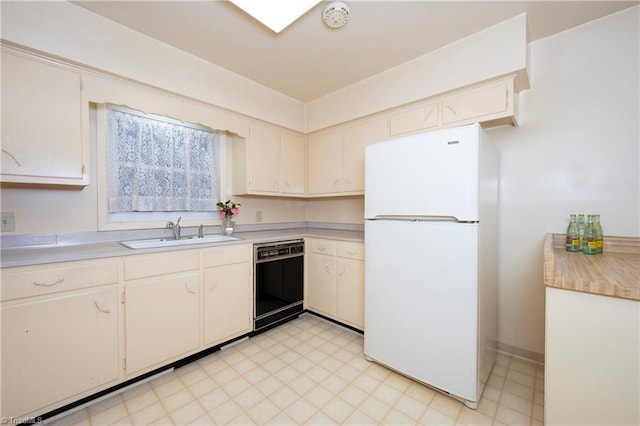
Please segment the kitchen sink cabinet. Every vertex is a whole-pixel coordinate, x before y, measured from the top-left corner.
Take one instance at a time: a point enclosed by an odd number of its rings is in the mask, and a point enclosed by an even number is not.
[[[364,164],[365,146],[388,139],[388,121],[386,117],[378,117],[336,130],[312,135],[308,137],[308,195],[313,196],[344,195],[358,195],[364,193]]]
[[[126,374],[129,375],[174,361],[196,351],[200,345],[200,273],[194,272],[167,277],[148,279],[127,284],[125,300],[125,346]]]
[[[68,402],[74,397],[114,382],[119,378],[120,367],[119,336],[119,306],[118,290],[116,284],[98,287],[26,298],[3,302],[1,310],[2,332],[2,418],[18,418],[34,414],[39,410]]]
[[[250,134],[248,140],[236,140],[233,145],[233,193],[238,194],[270,195],[287,196],[305,196],[305,158],[306,152],[305,137],[299,134],[287,131],[274,126],[263,125],[252,123],[250,127]]]
[[[361,330],[364,326],[364,244],[358,243],[317,239],[308,239],[307,244],[308,248],[307,259],[307,276],[306,301],[307,309],[321,314]]]
[[[204,270],[203,312],[204,346],[211,346],[237,337],[252,331],[253,307],[252,302],[253,298],[252,259],[252,245],[240,245],[221,248],[204,249],[205,266],[209,265],[214,266]]]
[[[24,55],[7,47],[2,49],[2,128],[1,135],[2,147],[0,181],[4,182],[48,185],[85,186],[89,184],[89,174],[86,168],[89,163],[89,147],[83,123],[88,123],[88,106],[83,108],[81,100],[81,74],[74,69]]]
[[[200,250],[179,251],[126,257],[123,262],[124,269],[125,289],[124,303],[125,309],[125,356],[126,374],[129,375],[174,361],[200,348],[200,313],[201,301]]]

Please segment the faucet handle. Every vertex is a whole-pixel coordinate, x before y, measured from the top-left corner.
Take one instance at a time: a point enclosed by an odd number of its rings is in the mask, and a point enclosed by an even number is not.
[[[202,224],[199,225],[198,238],[202,238],[204,237],[203,232],[204,225]]]

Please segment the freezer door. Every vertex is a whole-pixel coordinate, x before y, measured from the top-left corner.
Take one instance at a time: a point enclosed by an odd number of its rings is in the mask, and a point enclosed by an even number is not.
[[[475,221],[479,219],[478,205],[479,195],[479,152],[481,136],[481,128],[477,124],[462,127],[414,135],[367,146],[365,154],[365,218],[373,218],[380,215],[391,216],[443,216],[454,217],[462,221]]]
[[[478,223],[389,221],[374,220],[365,222],[365,354],[370,358],[418,380],[470,401],[478,401],[478,321]]]

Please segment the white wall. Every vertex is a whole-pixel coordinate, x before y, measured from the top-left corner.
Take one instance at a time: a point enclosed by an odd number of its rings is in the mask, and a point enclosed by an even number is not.
[[[544,235],[549,232],[565,233],[571,212],[600,213],[605,235],[640,236],[640,214],[639,51],[639,6],[535,42],[531,46],[531,89],[520,94],[521,107],[520,126],[491,129],[487,132],[500,151],[500,197],[499,342],[539,353],[544,353],[544,291],[542,271]]]

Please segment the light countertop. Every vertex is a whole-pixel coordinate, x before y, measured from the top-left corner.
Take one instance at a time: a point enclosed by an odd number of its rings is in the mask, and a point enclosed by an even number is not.
[[[547,234],[544,247],[544,282],[547,287],[551,287],[600,295],[640,301],[640,238],[634,237],[625,237],[605,236],[604,253],[597,255],[588,255],[578,252],[574,253],[566,251],[565,244],[566,238],[565,234]]]
[[[195,249],[207,247],[248,243],[267,243],[306,237],[323,238],[359,242],[364,242],[364,232],[315,228],[293,228],[285,229],[245,232],[237,232],[232,235],[241,239],[240,240],[220,243],[199,244],[148,249],[130,249],[116,242],[102,242],[82,244],[66,244],[2,249],[0,264],[2,268],[82,260],[132,255],[179,250]]]

